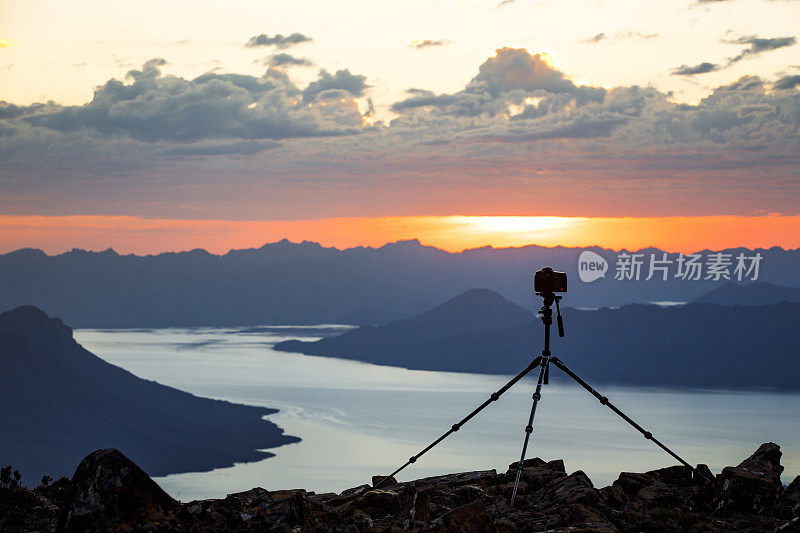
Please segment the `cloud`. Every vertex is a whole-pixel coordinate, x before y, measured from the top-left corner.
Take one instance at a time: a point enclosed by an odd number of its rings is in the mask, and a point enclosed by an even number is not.
[[[392,105],[391,110],[396,113],[400,113],[408,109],[412,109],[427,106],[444,106],[458,102],[458,97],[454,95],[437,95],[432,92],[415,89],[411,89],[407,92],[411,95],[407,99],[397,102]]]
[[[476,68],[474,77],[457,90],[443,94],[416,87],[390,106],[396,117],[390,124],[371,128],[367,77],[346,70],[322,71],[310,83],[299,85],[282,69],[270,68],[261,77],[212,71],[190,80],[163,73],[165,60],[156,58],[131,71],[125,80],[111,79],[97,88],[90,103],[76,106],[0,104],[0,212],[90,211],[98,206],[155,216],[256,217],[342,216],[398,212],[466,212],[491,209],[523,210],[538,208],[542,197],[559,198],[559,214],[623,214],[703,212],[745,213],[759,208],[783,213],[800,205],[796,176],[800,175],[800,77],[785,75],[776,81],[748,75],[719,87],[694,105],[678,104],[655,87],[621,86],[610,89],[578,84],[546,54],[502,47]]]
[[[800,75],[789,75],[781,78],[774,83],[773,86],[774,89],[783,90],[788,90],[800,86]]]
[[[309,84],[302,92],[303,103],[307,103],[315,101],[318,95],[325,91],[336,89],[340,89],[346,91],[353,96],[361,96],[368,87],[365,76],[351,74],[349,69],[339,70],[333,75],[324,69],[319,72],[319,79]]]
[[[439,47],[447,45],[452,43],[453,41],[442,39],[435,40],[431,39],[414,39],[408,43],[408,46],[416,49],[420,49],[434,47]]]
[[[721,68],[717,65],[709,62],[703,62],[694,66],[690,66],[685,64],[672,70],[672,75],[679,75],[688,76],[717,71]]]
[[[667,95],[653,88],[619,87],[607,91],[600,87],[578,86],[543,56],[520,49],[500,49],[481,66],[478,73],[462,91],[450,94],[438,94],[418,89],[410,90],[406,98],[395,103],[391,109],[400,116],[392,122],[393,128],[413,130],[427,127],[429,134],[425,141],[428,145],[490,141],[506,145],[534,143],[560,139],[573,141],[573,149],[580,142],[603,142],[593,148],[602,152],[627,151],[631,146],[657,148],[702,145],[747,146],[754,150],[761,150],[771,142],[778,146],[784,143],[794,144],[799,150],[797,132],[800,127],[800,96],[789,93],[770,95],[765,81],[756,77],[744,77],[733,83],[718,88],[708,97],[695,106],[673,104]],[[711,67],[701,64],[693,67],[685,66],[675,70],[685,75],[711,71]],[[794,80],[778,81],[777,87],[793,86]]]
[[[479,68],[478,74],[468,83],[464,90],[456,93],[439,95],[418,89],[410,90],[407,98],[393,104],[391,109],[398,113],[431,106],[439,108],[439,114],[456,117],[501,116],[509,114],[509,105],[524,106],[525,98],[545,96],[547,101],[533,109],[542,109],[566,105],[573,101],[583,102],[602,99],[605,89],[585,86],[577,86],[560,71],[551,65],[551,59],[544,53],[530,54],[526,49],[501,48],[496,51],[494,56],[487,59]],[[525,106],[526,118],[532,114],[531,106]]]
[[[572,116],[552,115],[545,119],[536,121],[525,127],[511,128],[503,135],[488,135],[484,138],[488,140],[495,139],[507,142],[524,143],[536,140],[549,139],[588,139],[610,137],[621,126],[629,121],[631,117],[605,110],[599,111],[587,109],[582,112]]]
[[[15,118],[15,128],[29,127],[53,133],[125,137],[146,143],[190,143],[208,139],[241,140],[277,139],[350,134],[353,130],[340,127],[341,118],[323,110],[299,105],[302,91],[281,72],[270,70],[260,78],[246,75],[206,73],[192,80],[163,75],[160,69],[167,61],[157,58],[146,62],[140,70],[133,70],[128,73],[129,84],[113,79],[96,89],[92,101],[83,106],[35,105],[22,108],[10,105],[0,106],[0,117]]]
[[[252,155],[267,150],[276,148],[280,146],[279,142],[269,141],[257,141],[249,140],[247,141],[203,141],[195,143],[169,146],[161,150],[160,153],[165,155],[184,156],[208,156],[231,155]]]
[[[485,87],[488,92],[494,96],[504,92],[515,90],[534,91],[539,89],[554,93],[567,92],[574,92],[576,88],[572,81],[568,80],[563,73],[551,66],[546,55],[539,53],[531,55],[524,49],[503,48],[496,50],[496,55],[486,60],[479,68],[479,72],[469,84],[473,87]]]
[[[794,45],[796,41],[795,37],[763,38],[752,36],[745,36],[735,39],[722,41],[731,44],[746,44],[750,46],[745,49],[738,55],[728,59],[727,64],[721,65],[709,62],[705,62],[692,66],[685,64],[672,70],[672,75],[678,75],[689,76],[722,70],[746,58],[755,56],[767,51],[775,50],[781,48]],[[707,2],[727,1],[729,0],[704,0]]]
[[[579,43],[586,44],[591,44],[603,41],[620,41],[633,39],[646,40],[651,40],[659,37],[659,33],[645,33],[628,30],[624,30],[618,32],[612,36],[609,35],[604,32],[599,33],[591,37],[579,41]]]
[[[312,66],[313,62],[309,59],[296,57],[286,53],[279,53],[271,55],[264,63],[272,67],[287,66]]]
[[[251,37],[245,45],[247,47],[253,47],[274,46],[280,49],[284,49],[303,43],[312,41],[311,38],[303,34],[295,32],[287,36],[281,34],[277,34],[271,37],[266,34],[261,34]]]
[[[25,112],[25,107],[20,106],[2,101],[0,101],[0,119],[6,119],[15,118],[21,115]]]
[[[764,52],[774,50],[793,45],[797,42],[794,36],[772,38],[762,38],[754,36],[747,36],[725,42],[732,44],[746,44],[750,46],[745,49],[738,55],[729,60],[729,65],[746,58],[755,56]]]

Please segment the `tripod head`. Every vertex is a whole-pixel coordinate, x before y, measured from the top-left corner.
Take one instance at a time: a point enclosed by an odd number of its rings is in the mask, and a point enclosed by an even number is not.
[[[555,295],[556,294],[552,292],[536,292],[536,295],[543,298],[543,304],[545,307],[549,307],[553,305],[554,301],[561,299],[563,297]]]
[[[563,319],[560,313],[560,308],[559,303],[563,296],[557,295],[553,292],[536,292],[537,295],[543,298],[543,305],[539,312],[542,314],[542,320],[546,327],[549,327],[552,323],[552,311],[551,307],[555,302],[557,314],[557,324],[559,337],[565,337],[563,322]]]

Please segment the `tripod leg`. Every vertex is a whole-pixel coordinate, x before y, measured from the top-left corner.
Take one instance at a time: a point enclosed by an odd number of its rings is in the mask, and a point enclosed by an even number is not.
[[[566,366],[559,358],[553,356],[552,362],[574,380],[599,400],[601,404],[607,406],[629,424],[640,432],[648,440],[653,442],[682,464],[690,469],[696,475],[701,475],[697,470],[653,436],[651,432],[647,431],[630,418],[610,402],[607,397],[603,396]]]
[[[541,367],[535,392],[533,395],[533,402],[529,418],[528,424],[525,428],[525,437],[520,459],[517,470],[516,478],[511,499],[511,504],[513,507],[517,493],[529,440],[533,431],[533,422],[538,402],[541,397],[541,390],[544,379],[548,372],[549,362],[550,358],[549,355],[541,358]]]
[[[401,471],[409,465],[416,462],[416,460],[451,434],[457,431],[466,423],[491,403],[498,400],[500,396],[525,376],[534,368],[540,364],[542,357],[538,355],[529,365],[502,387],[494,393],[484,402],[465,417],[454,425],[445,433],[417,454],[411,457],[406,463],[384,478],[372,488],[380,488],[389,479]],[[542,376],[540,375],[539,380],[541,384]]]

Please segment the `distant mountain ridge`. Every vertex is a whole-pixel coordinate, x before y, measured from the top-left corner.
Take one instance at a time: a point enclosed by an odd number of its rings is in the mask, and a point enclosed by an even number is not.
[[[592,308],[658,301],[690,301],[720,286],[724,281],[678,279],[671,275],[663,282],[658,275],[646,282],[647,264],[642,269],[640,281],[613,279],[617,252],[596,247],[576,248],[530,246],[498,249],[487,247],[452,253],[407,240],[375,248],[360,247],[341,250],[307,242],[297,244],[284,240],[255,249],[235,250],[219,256],[201,250],[145,256],[119,255],[110,249],[103,252],[72,251],[52,257],[31,248],[0,255],[0,310],[31,303],[77,327],[121,327],[349,323],[375,325],[414,316],[469,289],[482,286],[527,309],[536,310],[539,304],[531,288],[533,272],[545,265],[566,272],[570,280],[569,302],[575,307]],[[800,288],[800,250],[757,250],[763,255],[758,281]],[[578,279],[578,258],[585,249],[597,253],[607,261],[610,269],[605,278],[586,284]],[[756,253],[742,248],[724,251],[733,256],[741,252]],[[661,256],[659,250],[649,248],[639,252]]]
[[[765,282],[746,284],[740,284],[729,282],[693,300],[693,303],[714,303],[722,305],[764,305],[778,303],[783,301],[792,302],[800,302],[800,288],[785,287]]]
[[[45,474],[58,477],[71,475],[76,461],[89,449],[113,444],[137,459],[155,475],[205,470],[232,465],[236,461],[255,461],[273,455],[259,450],[299,441],[298,438],[284,435],[282,430],[261,417],[276,412],[272,409],[240,405],[198,397],[136,376],[97,357],[81,347],[73,338],[71,329],[59,319],[51,318],[35,307],[25,306],[0,314],[0,460],[23,468],[27,479],[36,480]]]
[[[800,303],[782,303],[758,306],[722,306],[714,304],[693,304],[665,308],[654,305],[631,304],[614,309],[591,311],[563,308],[566,338],[559,338],[553,333],[552,351],[587,380],[628,385],[671,386],[715,389],[722,388],[777,389],[800,390],[800,337],[795,333],[800,320]],[[314,342],[287,341],[274,346],[277,350],[351,359],[415,369],[514,375],[542,350],[544,325],[537,319],[521,323],[496,324],[496,329],[473,330],[469,325],[485,300],[490,308],[498,298],[497,294],[473,293],[471,308],[462,315],[458,306],[440,306],[438,321],[452,325],[447,329],[439,329],[439,336],[417,335],[414,327],[400,327],[421,322],[416,318],[375,328],[361,328]]]
[[[472,289],[435,308],[412,318],[395,321],[383,326],[365,326],[334,337],[327,337],[314,344],[293,340],[281,342],[275,348],[282,351],[304,351],[306,346],[313,344],[313,353],[317,355],[333,355],[347,353],[347,357],[376,363],[397,366],[414,366],[416,354],[441,353],[441,345],[453,339],[525,324],[535,319],[535,315],[488,289]]]

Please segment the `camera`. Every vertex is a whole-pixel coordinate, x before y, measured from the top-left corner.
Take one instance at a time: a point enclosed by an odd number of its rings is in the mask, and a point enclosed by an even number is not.
[[[545,267],[535,273],[534,278],[534,291],[537,293],[546,293],[567,292],[567,273],[555,271],[549,267]]]

